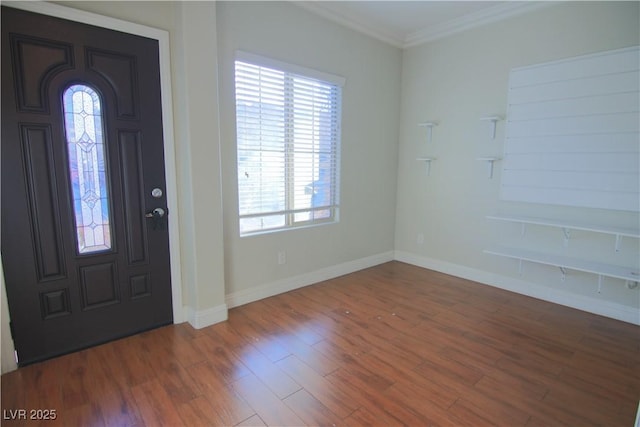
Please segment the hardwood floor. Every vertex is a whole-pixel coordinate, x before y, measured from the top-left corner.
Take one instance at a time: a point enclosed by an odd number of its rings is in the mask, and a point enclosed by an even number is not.
[[[304,425],[353,426],[368,425],[571,426],[633,426],[640,395],[640,327],[600,317],[397,262],[393,262],[230,310],[229,321],[196,331],[187,324],[169,326],[23,368],[2,376],[3,425],[92,426]],[[15,420],[25,408],[27,418],[55,410],[55,421]]]

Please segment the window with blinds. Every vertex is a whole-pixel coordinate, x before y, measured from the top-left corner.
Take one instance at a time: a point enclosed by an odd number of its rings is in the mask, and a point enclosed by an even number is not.
[[[236,53],[235,69],[239,217],[240,235],[245,235],[321,223],[337,221],[339,202],[339,168],[341,89],[344,82],[341,78],[245,53]]]

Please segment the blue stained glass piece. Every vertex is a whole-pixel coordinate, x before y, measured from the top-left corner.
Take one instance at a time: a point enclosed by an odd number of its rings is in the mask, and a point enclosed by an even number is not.
[[[63,102],[66,138],[69,157],[69,169],[75,218],[78,252],[84,254],[104,251],[111,249],[111,227],[105,159],[105,146],[103,138],[101,107],[101,100],[97,92],[88,86],[77,84],[69,87],[63,94]]]
[[[101,171],[105,171],[104,147],[99,147],[97,151],[97,157],[98,155],[97,162],[98,170]],[[106,188],[106,185],[104,185],[103,180],[104,174],[102,174],[101,176],[100,174],[101,180],[101,188]]]

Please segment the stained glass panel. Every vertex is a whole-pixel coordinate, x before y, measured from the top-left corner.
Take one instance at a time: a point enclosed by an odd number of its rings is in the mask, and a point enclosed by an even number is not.
[[[102,122],[102,109],[100,97],[93,89],[84,85],[72,85],[64,92],[63,102],[66,138],[69,157],[69,164],[75,219],[78,251],[82,254],[111,250],[111,234],[109,204],[107,187],[105,153]]]

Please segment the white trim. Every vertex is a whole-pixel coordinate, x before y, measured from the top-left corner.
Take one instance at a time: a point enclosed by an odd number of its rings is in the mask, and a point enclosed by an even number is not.
[[[516,1],[499,4],[495,6],[477,11],[432,27],[423,29],[407,35],[404,40],[403,48],[412,47],[456,34],[474,28],[504,20],[519,15],[537,10],[554,4],[554,2],[538,1]]]
[[[101,15],[51,3],[44,1],[2,1],[2,5],[18,9],[87,24],[146,37],[158,40],[162,38],[164,33],[168,37],[167,31],[106,16]]]
[[[640,312],[635,308],[628,306],[570,293],[560,290],[541,286],[518,279],[427,257],[420,256],[402,251],[395,251],[395,259],[399,261],[480,283],[546,301],[638,325],[640,325]]]
[[[3,1],[2,5],[32,12],[83,23],[145,37],[157,40],[159,44],[159,53],[162,105],[164,147],[167,203],[170,212],[169,219],[170,260],[172,291],[172,302],[174,323],[181,323],[185,321],[182,303],[182,283],[180,249],[179,220],[179,214],[177,194],[177,175],[176,168],[172,95],[169,34],[167,31],[96,14],[45,2],[35,1],[18,2],[12,1]]]
[[[348,274],[393,260],[394,252],[390,251],[328,267],[308,273],[264,284],[245,290],[231,293],[226,295],[226,305],[230,308],[236,307],[276,295],[300,288]]]
[[[268,283],[245,290],[231,293],[226,295],[226,305],[229,309],[293,290],[331,279],[390,261],[395,260],[469,280],[485,285],[491,286],[546,301],[638,325],[640,325],[640,314],[637,309],[624,305],[573,294],[565,291],[540,286],[533,283],[510,277],[431,258],[416,255],[402,251],[391,251],[329,267],[297,276]],[[194,325],[194,321],[188,320]]]
[[[403,35],[393,32],[387,31],[381,28],[362,21],[358,21],[330,10],[323,6],[322,1],[295,0],[291,2],[313,13],[336,23],[342,26],[356,31],[399,48],[403,48],[405,43]]]
[[[185,306],[185,316],[188,322],[196,329],[200,329],[228,320],[228,309],[226,304],[222,304],[211,308],[200,311],[198,311],[189,306]]]
[[[364,34],[399,48],[404,49],[437,40],[474,28],[493,23],[536,10],[552,5],[557,2],[549,1],[514,1],[502,3],[495,6],[480,10],[437,25],[406,34],[391,32],[366,22],[342,15],[326,8],[321,1],[294,0],[293,3],[313,13],[343,26]]]

